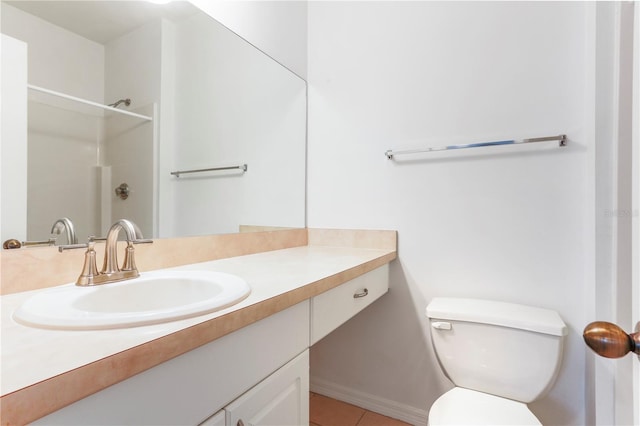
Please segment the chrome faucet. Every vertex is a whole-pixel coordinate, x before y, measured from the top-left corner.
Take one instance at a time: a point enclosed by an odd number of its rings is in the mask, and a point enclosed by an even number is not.
[[[95,243],[92,238],[90,238],[85,255],[85,260],[82,272],[75,285],[82,286],[90,286],[125,280],[135,278],[139,276],[139,272],[136,266],[134,256],[135,250],[133,245],[140,243],[151,243],[154,241],[143,239],[142,235],[138,227],[131,221],[124,219],[120,219],[112,225],[107,234],[105,246],[105,251],[103,267],[100,272],[97,271],[96,254],[94,247]],[[125,256],[122,268],[118,267],[117,256],[117,247],[118,237],[121,230],[124,230],[126,238],[127,246],[125,252]]]
[[[66,232],[67,244],[77,244],[78,242],[77,237],[74,226],[71,220],[67,217],[63,217],[55,221],[51,229],[51,234],[60,235],[64,229]]]

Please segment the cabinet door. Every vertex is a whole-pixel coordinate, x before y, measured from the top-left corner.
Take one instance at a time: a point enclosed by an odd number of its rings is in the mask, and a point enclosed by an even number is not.
[[[272,425],[283,426],[287,425],[296,426],[309,424],[309,359],[308,350],[305,351],[254,387],[225,408],[226,414],[226,425],[231,426],[261,426]]]

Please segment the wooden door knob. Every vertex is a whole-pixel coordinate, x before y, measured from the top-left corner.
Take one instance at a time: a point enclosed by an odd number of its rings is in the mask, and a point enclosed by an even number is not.
[[[609,358],[618,358],[623,356],[630,352],[640,355],[640,332],[628,334],[616,325],[608,322],[600,321],[590,323],[586,326],[583,335],[586,344],[595,352],[601,356]]]

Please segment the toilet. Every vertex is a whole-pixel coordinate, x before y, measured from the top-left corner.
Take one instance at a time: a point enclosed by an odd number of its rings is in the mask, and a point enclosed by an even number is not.
[[[429,320],[433,346],[441,368],[456,387],[439,397],[430,408],[428,422],[429,426],[454,425],[541,425],[541,421],[528,409],[527,404],[543,397],[553,386],[561,365],[564,338],[567,334],[567,327],[556,311],[516,304],[485,300],[460,298],[434,298],[427,307],[426,313]]]

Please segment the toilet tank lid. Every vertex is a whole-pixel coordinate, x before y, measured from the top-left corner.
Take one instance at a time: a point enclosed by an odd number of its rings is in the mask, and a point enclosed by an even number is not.
[[[560,336],[568,335],[567,326],[556,311],[523,305],[489,300],[464,298],[449,298],[439,297],[433,299],[426,309],[427,316],[432,319],[454,320],[495,325]]]

